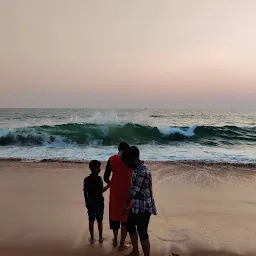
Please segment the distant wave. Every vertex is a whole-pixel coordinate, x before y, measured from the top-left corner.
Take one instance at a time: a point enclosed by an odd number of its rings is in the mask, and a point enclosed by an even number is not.
[[[126,141],[132,144],[148,144],[153,143],[160,144],[164,144],[176,142],[184,142],[182,143],[192,142],[210,146],[243,144],[256,145],[256,126],[247,127],[227,126],[199,126],[195,125],[190,127],[155,127],[130,123],[126,124],[121,124],[69,123],[59,125],[30,127],[11,129],[0,129],[0,145],[4,146],[13,145],[25,146],[32,145],[45,146],[51,144],[57,146],[84,145],[115,145],[122,141]]]

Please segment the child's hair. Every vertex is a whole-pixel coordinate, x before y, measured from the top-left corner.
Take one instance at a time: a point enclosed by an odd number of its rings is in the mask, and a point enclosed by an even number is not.
[[[98,166],[99,168],[101,164],[101,162],[97,160],[92,160],[91,162],[90,160],[89,167],[92,173],[93,172],[94,172]]]
[[[122,157],[121,157],[123,161],[133,161],[139,158],[140,154],[140,153],[139,149],[135,146],[133,146],[123,152],[122,155]]]

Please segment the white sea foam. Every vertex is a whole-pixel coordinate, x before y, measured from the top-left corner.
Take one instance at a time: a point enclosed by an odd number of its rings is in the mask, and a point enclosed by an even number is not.
[[[195,135],[195,133],[194,132],[197,126],[198,125],[194,125],[188,128],[184,129],[183,129],[176,127],[167,127],[169,126],[162,127],[158,127],[159,131],[163,134],[167,136],[173,134],[177,134],[177,133],[187,137],[191,137]]]
[[[221,149],[209,150],[209,147],[203,146],[199,147],[191,143],[191,144],[171,146],[172,145],[149,145],[139,146],[141,153],[141,159],[153,161],[174,161],[191,160],[206,161],[247,163],[249,162],[256,163],[255,157],[256,149],[252,147],[246,151],[241,152],[240,150],[230,149]],[[117,152],[117,145],[110,146],[90,145],[82,147],[67,144],[62,147],[60,142],[57,140],[53,144],[49,144],[43,147],[34,146],[36,147],[0,146],[0,158],[19,158],[35,160],[49,159],[53,159],[80,160],[90,160],[96,158],[99,160],[106,161],[109,156]]]
[[[118,124],[116,125],[120,124],[120,125],[126,122],[119,117],[118,117],[117,113],[113,111],[109,112],[103,112],[105,113],[100,112],[96,112],[93,116],[83,120],[85,122],[83,123],[100,124]]]

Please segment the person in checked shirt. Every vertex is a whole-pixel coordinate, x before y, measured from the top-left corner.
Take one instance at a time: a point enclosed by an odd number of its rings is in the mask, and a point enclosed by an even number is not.
[[[138,147],[133,146],[128,150],[124,151],[122,155],[122,160],[127,167],[134,169],[132,176],[131,187],[129,193],[129,198],[125,206],[122,214],[125,214],[129,208],[129,204],[132,199],[132,207],[129,213],[127,221],[127,230],[129,233],[133,246],[133,250],[129,255],[135,256],[139,256],[138,243],[138,236],[139,236],[143,251],[144,256],[150,256],[150,245],[148,233],[148,227],[151,215],[156,215],[157,212],[153,196],[152,187],[152,178],[151,173],[146,165],[139,158],[140,153]]]

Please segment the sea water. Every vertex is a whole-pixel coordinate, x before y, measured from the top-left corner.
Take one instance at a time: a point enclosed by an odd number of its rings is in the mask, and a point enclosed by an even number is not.
[[[118,143],[125,141],[132,145],[138,146],[141,152],[141,158],[145,160],[160,161],[172,161],[189,160],[223,162],[256,163],[256,111],[252,110],[234,111],[198,110],[150,109],[0,109],[0,158],[21,158],[25,160],[38,161],[44,159],[56,159],[81,161],[94,159],[107,160],[109,156],[117,152]]]

